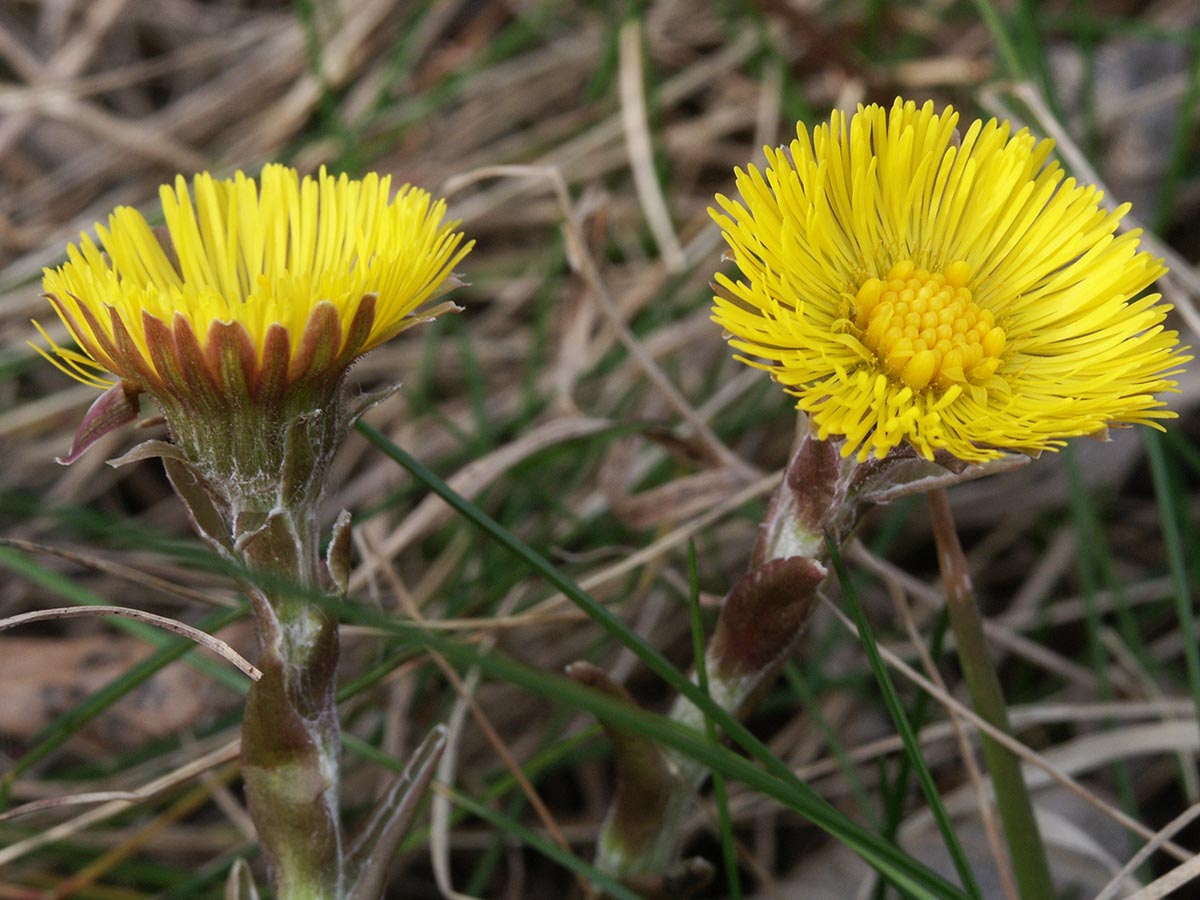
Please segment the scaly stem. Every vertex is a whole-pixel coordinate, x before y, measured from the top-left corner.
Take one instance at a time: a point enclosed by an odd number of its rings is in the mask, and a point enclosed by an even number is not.
[[[910,448],[897,448],[881,459],[858,460],[841,455],[839,445],[803,430],[784,474],[783,481],[770,501],[748,569],[724,599],[715,633],[704,652],[709,696],[719,706],[740,720],[750,714],[792,653],[815,604],[817,588],[827,574],[827,537],[839,546],[854,529],[863,511],[871,506],[977,476],[984,470],[947,458],[925,461]],[[684,897],[699,871],[695,860],[680,864],[677,856],[681,828],[709,771],[703,765],[682,754],[658,748],[636,735],[609,727],[608,732],[617,758],[618,788],[598,842],[597,867],[655,896]],[[674,721],[704,733],[706,725],[702,712],[686,697],[677,698],[669,714]],[[594,685],[603,682],[603,676],[589,666],[581,680]],[[613,695],[621,689],[605,682],[603,689]]]
[[[335,524],[325,560],[320,557],[319,511],[329,465],[342,438],[363,406],[351,410],[338,381],[322,386],[323,395],[290,397],[295,408],[278,404],[253,415],[232,403],[230,415],[189,418],[182,409],[167,412],[175,444],[152,442],[134,453],[159,456],[198,533],[221,555],[253,573],[246,579],[258,634],[262,676],[250,689],[243,721],[241,759],[247,804],[271,870],[277,900],[378,900],[384,890],[388,867],[421,802],[445,742],[444,729],[436,729],[380,798],[358,837],[348,841],[339,820],[339,726],[335,691],[338,654],[337,624],[321,600],[346,593],[350,563],[350,517],[344,511]]]
[[[1001,685],[987,646],[982,620],[975,603],[968,566],[958,538],[945,490],[937,489],[929,493],[931,517],[946,594],[951,627],[955,635],[959,660],[976,712],[989,723],[1011,735],[1011,728]],[[1049,867],[1030,796],[1017,756],[985,734],[982,739],[986,759],[993,783],[997,805],[1023,900],[1054,900],[1055,893]]]
[[[841,455],[837,445],[804,431],[786,468],[783,481],[770,502],[749,567],[723,601],[717,628],[704,654],[710,698],[739,719],[750,714],[789,657],[815,606],[816,589],[826,576],[826,534],[839,544],[854,528],[862,511],[886,490],[893,494],[929,473],[944,477],[945,470],[904,450],[881,460],[858,461]],[[662,895],[686,896],[680,880],[699,872],[694,863],[679,864],[677,854],[681,828],[709,771],[688,756],[649,746],[635,736],[609,730],[618,762],[618,790],[598,844],[597,867]],[[671,719],[703,733],[707,727],[701,711],[686,698],[678,697],[670,710]]]
[[[705,653],[709,695],[716,704],[740,718],[748,714],[772,682],[808,620],[815,601],[815,589],[827,573],[822,563],[824,532],[828,529],[843,533],[857,504],[847,499],[854,463],[841,459],[833,445],[804,434],[788,465],[783,482],[771,499],[749,569],[725,598],[717,630]],[[679,885],[688,868],[680,868],[676,858],[681,827],[709,773],[703,765],[687,756],[649,746],[619,732],[611,734],[618,759],[618,790],[598,843],[597,867],[628,880],[642,879],[654,893],[686,896],[695,884]],[[706,727],[703,715],[692,702],[681,696],[673,704],[669,717],[704,734]]]

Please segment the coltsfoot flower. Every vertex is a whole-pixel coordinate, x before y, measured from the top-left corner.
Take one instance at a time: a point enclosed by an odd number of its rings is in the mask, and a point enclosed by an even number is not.
[[[83,352],[50,342],[43,355],[73,378],[106,390],[85,421],[66,461],[76,458],[99,434],[133,417],[141,391],[159,401],[176,441],[197,460],[219,451],[228,465],[274,465],[267,444],[281,440],[287,423],[298,415],[326,407],[340,389],[346,369],[358,357],[416,323],[456,307],[449,302],[427,308],[426,303],[456,283],[451,271],[472,247],[445,217],[445,203],[406,185],[391,197],[390,178],[371,174],[360,180],[325,173],[301,179],[295,170],[272,163],[254,180],[240,173],[225,181],[200,173],[189,186],[182,176],[159,189],[166,228],[153,229],[138,211],[121,206],[97,230],[99,245],[88,236],[68,248],[68,262],[44,273],[44,292]]]
[[[371,399],[348,397],[345,374],[355,359],[412,325],[458,307],[426,303],[456,283],[451,271],[472,247],[444,218],[446,204],[405,185],[392,197],[389,178],[304,177],[281,165],[267,165],[257,182],[239,173],[227,181],[200,173],[189,185],[182,177],[160,191],[165,228],[156,230],[135,210],[119,207],[97,231],[100,245],[85,235],[60,268],[44,271],[45,293],[81,350],[48,343],[42,354],[70,376],[104,390],[83,420],[65,462],[74,460],[101,435],[137,416],[139,395],[152,394],[167,421],[171,442],[148,440],[113,464],[159,456],[199,535],[219,554],[246,567],[245,585],[258,630],[260,678],[250,687],[241,740],[241,771],[248,808],[274,875],[276,897],[360,900],[381,896],[387,867],[428,782],[445,737],[439,728],[376,805],[362,834],[351,844],[342,827],[338,800],[340,739],[336,700],[337,618],[312,597],[345,595],[350,567],[350,514],[339,515],[323,560],[320,553],[320,510],[333,453]],[[244,880],[230,882],[245,894]]]
[[[735,171],[740,201],[719,195],[712,216],[721,228],[744,281],[718,274],[713,320],[725,327],[741,361],[768,370],[808,413],[821,438],[844,437],[842,453],[881,457],[903,443],[930,460],[939,449],[971,463],[997,457],[1006,449],[1032,454],[1061,446],[1067,437],[1103,433],[1107,426],[1156,423],[1174,416],[1155,395],[1177,387],[1171,378],[1188,359],[1163,323],[1169,308],[1157,294],[1137,296],[1166,271],[1161,261],[1138,249],[1139,231],[1115,234],[1128,205],[1107,212],[1097,188],[1078,184],[1049,159],[1053,144],[995,120],[972,122],[958,140],[956,111],[897,99],[891,109],[862,105],[851,119],[838,112],[809,134],[802,124],[789,148],[766,148],[767,168]]]

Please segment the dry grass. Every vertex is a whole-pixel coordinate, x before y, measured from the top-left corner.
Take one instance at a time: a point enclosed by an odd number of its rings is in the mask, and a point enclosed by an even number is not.
[[[603,4],[374,0],[255,2],[9,0],[0,10],[0,318],[0,527],[22,556],[115,604],[143,607],[192,622],[236,596],[231,583],[148,541],[85,533],[81,508],[152,535],[188,538],[189,528],[155,464],[107,468],[131,438],[117,433],[67,470],[54,464],[94,391],[67,381],[26,348],[32,317],[51,324],[36,278],[72,238],[118,203],[150,207],[159,183],[200,168],[254,170],[267,160],[385,171],[445,194],[477,247],[465,265],[464,315],[406,335],[362,361],[353,375],[365,388],[400,380],[406,387],[368,420],[558,562],[683,668],[690,660],[684,546],[697,541],[702,588],[719,596],[743,567],[761,504],[790,444],[793,417],[783,396],[732,362],[707,313],[708,284],[721,252],[706,206],[762,144],[785,139],[796,117],[902,94],[1019,115],[1066,141],[1069,160],[1094,167],[1117,199],[1131,198],[1174,257],[1168,291],[1186,333],[1199,297],[1200,152],[1195,130],[1173,145],[1174,124],[1194,98],[1200,14],[1192,0],[1099,2],[1085,19],[1066,0],[1006,18],[1031,80],[1014,87],[994,60],[992,37],[972,4],[928,0],[907,4],[651,2],[624,27]],[[1186,683],[1157,502],[1138,435],[1074,447],[1075,488],[1061,457],[965,487],[953,496],[1023,739],[1047,780],[1053,860],[1093,897],[1145,838],[1200,801],[1194,763],[1200,740]],[[232,781],[237,694],[178,664],[187,675],[137,690],[12,785],[12,800],[51,808],[0,823],[0,897],[131,898],[179,890],[248,845],[248,826]],[[419,492],[396,465],[353,438],[341,455],[327,512],[356,511],[355,597],[557,672],[576,658],[599,663],[654,709],[666,696],[627,650],[603,642],[585,617]],[[800,705],[794,680],[781,685],[754,726],[819,792],[858,818],[879,807],[881,771],[891,777],[899,749],[855,641],[832,610],[822,613],[796,663],[813,704]],[[504,684],[454,680],[420,656],[345,704],[350,731],[401,757],[435,721],[454,721],[458,786],[479,797],[506,772],[589,726],[585,718]],[[0,717],[5,767],[37,742],[36,731],[146,652],[135,637],[110,638],[106,660],[69,654],[111,626],[72,622],[0,654],[0,707],[20,697],[32,714]],[[923,510],[905,505],[872,518],[852,556],[879,634],[899,657],[920,668],[909,635],[929,636],[940,602]],[[793,816],[735,784],[731,800],[742,862],[758,897],[866,896],[865,873]],[[474,821],[434,835],[446,879],[483,897],[561,897],[578,888],[567,874]],[[543,816],[507,796],[500,806],[587,857],[610,791],[601,741],[587,737],[562,762],[530,774]],[[979,751],[947,656],[921,741],[971,849],[988,866],[964,749]],[[1194,516],[1196,471],[1184,468],[1200,383],[1189,374],[1176,398],[1177,511]],[[0,583],[0,617],[64,604],[51,583],[17,576],[7,561]],[[393,896],[437,896],[426,848],[406,854]],[[913,798],[900,831],[907,847],[943,866],[937,834]],[[347,629],[346,678],[380,661],[378,636]],[[1141,875],[1165,872],[1200,846],[1188,823]],[[351,756],[347,797],[366,798],[379,785],[380,770]],[[711,810],[695,819],[693,849],[717,860]],[[1103,546],[1080,529],[1083,496],[1102,514]],[[1043,68],[1059,102],[1037,106]],[[252,657],[244,627],[222,635]],[[900,672],[907,701],[918,677]],[[88,806],[56,799],[86,791]]]

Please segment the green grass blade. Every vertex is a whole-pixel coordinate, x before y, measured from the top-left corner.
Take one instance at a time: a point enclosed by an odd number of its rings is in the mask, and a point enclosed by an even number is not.
[[[985,24],[991,33],[996,45],[997,50],[1009,77],[1019,79],[1025,78],[1025,70],[1019,54],[996,8],[990,0],[972,0]]]
[[[877,810],[859,773],[846,750],[820,709],[817,696],[794,662],[790,661],[783,667],[783,675],[788,686],[820,730],[827,746],[834,756],[850,789],[872,828],[877,831],[881,830]]]
[[[643,896],[626,887],[615,879],[518,822],[475,801],[459,792],[447,789],[454,803],[571,871],[595,884],[616,900],[647,900]]]
[[[1052,111],[1061,118],[1061,110],[1057,99],[1054,81],[1049,70],[1041,34],[1042,29],[1040,3],[1036,0],[1019,0],[1014,12],[1015,22],[1014,33],[1018,50],[1023,56],[1024,68],[1035,76],[1041,91]]]
[[[734,779],[786,806],[851,847],[887,879],[918,897],[942,900],[965,900],[966,894],[939,875],[838,812],[793,775],[787,782],[722,746],[709,743],[705,736],[669,719],[616,700],[581,685],[565,677],[528,666],[492,649],[489,653],[470,645],[460,644],[409,622],[398,621],[364,607],[342,607],[348,619],[373,626],[441,654],[462,668],[477,667],[490,678],[503,681],[567,707],[586,712],[615,726],[640,732],[663,745],[695,759],[729,779]]]
[[[572,601],[607,632],[636,654],[648,667],[703,711],[732,739],[767,767],[769,775],[722,748],[712,748],[701,737],[671,722],[639,718],[631,722],[634,713],[624,704],[602,703],[606,699],[565,679],[551,678],[546,673],[501,663],[499,655],[473,654],[471,664],[480,666],[482,670],[544,695],[552,688],[559,702],[573,703],[620,726],[644,731],[652,727],[656,739],[747,784],[782,801],[855,851],[889,880],[923,898],[961,898],[967,896],[954,885],[836,810],[799,779],[741,724],[714,703],[664,657],[547,560],[482,511],[456,493],[443,480],[372,427],[361,422],[356,427],[371,442],[427,486],[464,517],[525,562]],[[409,635],[453,659],[456,655],[449,643],[410,628]],[[373,624],[397,629],[400,625],[380,616]],[[347,614],[367,614],[364,608],[355,608]]]
[[[1143,435],[1155,490],[1180,627],[1183,632],[1183,645],[1189,686],[1200,723],[1200,648],[1197,644],[1197,630],[1192,603],[1177,507],[1177,498],[1184,495],[1175,490],[1159,433],[1144,428]]]
[[[1192,46],[1192,62],[1184,97],[1177,112],[1167,167],[1162,179],[1154,218],[1155,230],[1160,234],[1165,234],[1174,208],[1180,194],[1180,183],[1185,173],[1190,148],[1193,144],[1198,111],[1200,107],[1200,28],[1193,29]]]
[[[320,130],[335,141],[339,149],[339,168],[354,170],[359,168],[355,150],[356,142],[339,117],[337,99],[325,73],[324,49],[321,34],[322,28],[317,19],[318,13],[315,0],[294,0],[297,16],[301,24],[305,40],[305,56],[309,72],[318,85],[319,93],[316,112]]]
[[[971,896],[981,900],[981,894],[968,861],[955,832],[954,827],[942,801],[932,774],[924,760],[918,739],[908,719],[878,648],[873,632],[835,542],[826,535],[827,547],[845,599],[857,626],[862,644],[888,710],[903,742],[906,756],[910,761],[964,887]]]
[[[893,840],[898,833],[903,817],[904,801],[908,793],[909,779],[912,772],[912,762],[905,756],[900,759],[898,768],[891,789],[886,792],[884,835]],[[948,610],[943,608],[939,614],[930,644],[930,657],[935,660],[939,659],[942,653],[945,637],[949,629],[949,617]],[[925,722],[930,702],[930,695],[922,691],[915,701],[910,719],[914,731],[919,733]]]
[[[1100,517],[1077,464],[1072,447],[1063,448],[1063,461],[1068,476],[1069,506],[1080,544],[1077,556],[1084,606],[1090,668],[1096,674],[1101,700],[1112,700],[1114,695],[1109,672],[1109,658],[1103,644],[1103,618],[1098,606],[1099,581],[1102,577],[1120,600],[1118,608],[1122,613],[1122,636],[1129,650],[1147,671],[1153,671],[1142,650],[1135,623],[1131,621],[1120,587],[1113,576],[1112,564]],[[1138,812],[1136,794],[1128,765],[1122,759],[1114,764],[1113,774],[1124,810],[1134,816]],[[1107,720],[1104,727],[1116,728],[1115,720]]]
[[[731,900],[741,900],[742,894],[737,865],[737,857],[724,777],[718,773],[713,773],[712,780],[719,821],[724,865]],[[693,643],[693,650],[699,687],[705,694],[709,694],[709,683],[706,662],[703,619],[700,606],[698,572],[694,540],[688,542],[689,605]],[[717,732],[711,719],[705,716],[705,735],[711,743],[717,744]]]

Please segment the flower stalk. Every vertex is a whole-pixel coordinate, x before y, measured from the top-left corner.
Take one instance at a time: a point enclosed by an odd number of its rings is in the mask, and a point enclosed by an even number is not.
[[[1010,458],[983,465],[965,466],[944,455],[936,461],[923,460],[909,447],[898,447],[881,459],[862,460],[842,454],[840,442],[824,440],[806,428],[787,465],[782,482],[770,500],[747,571],[724,598],[716,629],[704,652],[709,692],[714,702],[741,720],[750,715],[793,653],[816,604],[817,590],[828,574],[827,534],[837,546],[850,536],[866,509],[939,485],[956,483],[1014,463]],[[655,895],[679,896],[702,887],[712,870],[698,861],[677,859],[683,826],[709,773],[698,761],[605,725],[616,762],[617,789],[597,845],[597,867]],[[632,703],[632,699],[595,667],[576,663],[568,672],[578,680]],[[673,720],[701,732],[706,728],[701,710],[681,696],[668,713]]]
[[[349,514],[338,517],[325,558],[321,558],[320,510],[332,459],[353,424],[379,397],[351,398],[345,375],[356,358],[408,328],[458,308],[451,303],[424,305],[458,283],[451,271],[472,246],[444,218],[445,204],[405,185],[393,196],[388,177],[305,176],[283,166],[267,165],[257,181],[241,174],[222,182],[205,173],[160,189],[166,228],[154,230],[136,210],[119,207],[97,231],[101,246],[88,236],[69,248],[67,264],[44,273],[46,295],[80,349],[50,344],[38,351],[67,375],[104,390],[85,415],[63,464],[76,460],[101,436],[137,418],[142,393],[154,397],[171,439],[147,441],[112,463],[116,466],[158,456],[197,533],[220,555],[245,573],[258,634],[261,677],[249,690],[242,731],[242,769],[246,800],[281,900],[379,900],[395,849],[413,819],[444,744],[444,729],[435,729],[378,802],[356,839],[344,834],[339,807],[340,727],[335,699],[339,630],[329,608],[346,593],[350,568]],[[244,868],[234,868],[227,893],[248,900],[258,893]]]
[[[1012,733],[1002,687],[987,645],[982,619],[975,602],[968,565],[958,537],[948,499],[943,489],[929,492],[929,506],[951,626],[962,671],[976,712],[985,720],[1008,734]],[[1029,791],[1025,782],[1018,757],[985,733],[982,737],[985,756],[991,776],[997,805],[1022,900],[1054,900],[1055,895],[1052,877]]]
[[[830,443],[805,434],[791,457],[783,481],[770,500],[750,568],[724,599],[716,632],[704,653],[709,693],[714,702],[738,718],[748,715],[782,666],[815,606],[815,589],[827,574],[821,557],[823,526],[852,524],[843,509],[848,487],[847,477],[858,467],[851,461],[845,466]],[[673,751],[663,750],[636,735],[606,726],[616,761],[618,785],[597,846],[597,867],[656,895],[688,895],[706,884],[712,868],[677,858],[682,827],[709,772],[701,763]],[[568,671],[578,680],[633,703],[626,693],[595,668],[577,664]],[[703,733],[706,726],[700,709],[680,696],[671,709],[670,718]]]
[[[263,510],[258,502],[234,516],[234,545],[247,567],[283,589],[254,586],[251,591],[260,646],[261,679],[253,685],[247,699],[242,732],[242,769],[248,807],[274,872],[279,900],[317,900],[346,897],[346,872],[338,800],[340,757],[340,735],[335,693],[338,652],[337,623],[311,594],[328,593],[332,579],[319,563],[316,498],[302,490],[292,493],[280,482],[274,508]]]
[[[198,533],[219,553],[244,569],[258,636],[262,677],[250,687],[243,719],[241,760],[246,802],[270,866],[278,900],[378,900],[387,866],[433,773],[444,738],[436,730],[378,804],[359,837],[353,841],[344,833],[339,810],[340,730],[335,691],[338,654],[337,623],[328,608],[345,593],[349,569],[350,517],[345,511],[337,518],[325,557],[321,559],[319,511],[333,454],[359,414],[347,396],[342,372],[325,385],[323,404],[301,403],[291,410],[263,409],[233,418],[209,420],[207,430],[184,414],[182,427],[176,427],[178,411],[167,412],[175,442],[147,442],[117,462],[159,456]]]
[[[768,372],[795,400],[809,424],[762,526],[748,571],[727,595],[706,656],[712,699],[733,715],[746,716],[774,678],[806,623],[826,567],[825,541],[840,545],[867,506],[933,489],[951,613],[968,681],[981,713],[1006,728],[1003,698],[990,663],[942,490],[958,481],[1025,462],[1078,436],[1106,437],[1108,428],[1142,424],[1158,428],[1175,415],[1158,395],[1178,388],[1173,378],[1191,357],[1164,323],[1170,307],[1145,291],[1166,269],[1139,245],[1137,230],[1116,233],[1128,206],[1105,209],[1098,188],[1078,184],[1051,158],[1053,145],[1000,120],[974,121],[960,131],[957,111],[898,99],[888,108],[870,104],[809,130],[802,122],[788,147],[764,147],[767,165],[735,169],[736,199],[719,194],[710,214],[721,230],[739,275],[715,274],[713,315],[740,361]],[[662,766],[644,759],[653,749],[615,734],[617,771],[667,780],[668,791],[621,790],[602,832],[597,861],[608,872],[628,878],[658,875],[662,894],[679,894],[669,885],[682,821],[706,774],[695,762],[662,751]],[[1026,898],[1053,897],[1045,858],[1016,760],[987,741],[986,748]],[[701,712],[679,698],[671,717],[702,732]],[[643,759],[622,761],[631,746]]]

